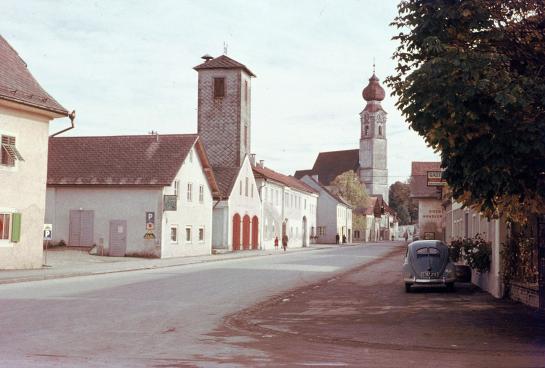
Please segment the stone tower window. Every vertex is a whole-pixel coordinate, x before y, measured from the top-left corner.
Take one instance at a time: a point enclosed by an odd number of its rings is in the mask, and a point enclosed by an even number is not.
[[[248,103],[248,81],[245,81],[244,95],[244,99],[247,105]]]
[[[378,135],[381,136],[382,136],[382,126],[379,126],[378,129]]]
[[[214,98],[223,98],[225,95],[225,78],[214,78]]]
[[[365,125],[365,126],[364,130],[365,128],[364,135],[367,136],[368,136],[369,130],[369,125]]]

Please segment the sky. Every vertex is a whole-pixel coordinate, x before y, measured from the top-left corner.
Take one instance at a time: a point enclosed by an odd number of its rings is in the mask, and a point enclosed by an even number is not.
[[[116,135],[147,134],[151,129],[160,133],[195,133],[197,129],[197,72],[191,68],[201,63],[203,54],[221,56],[227,43],[227,55],[244,64],[258,76],[252,80],[252,152],[271,169],[292,175],[296,169],[311,169],[318,152],[359,148],[360,124],[359,114],[365,106],[361,93],[372,73],[375,59],[377,76],[382,80],[394,73],[395,62],[391,58],[397,44],[390,38],[399,31],[388,25],[397,14],[397,1],[347,0],[232,0],[226,1],[184,0],[129,1],[124,0],[92,1],[2,0],[0,4],[0,32],[25,61],[34,76],[46,90],[69,111],[76,110],[76,128],[64,135]],[[438,161],[438,157],[404,121],[388,88],[383,84],[387,95],[381,106],[388,112],[387,126],[389,183],[406,180],[410,174],[411,161]],[[57,119],[49,126],[52,133],[66,127],[69,119]]]

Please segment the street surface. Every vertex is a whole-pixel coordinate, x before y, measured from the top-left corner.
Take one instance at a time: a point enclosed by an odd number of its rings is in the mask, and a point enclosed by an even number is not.
[[[278,255],[213,262],[158,269],[0,285],[0,367],[131,367],[194,366],[196,357],[207,356],[202,366],[214,365],[214,359],[263,355],[257,350],[232,345],[247,338],[234,337],[220,342],[208,335],[222,324],[224,317],[293,288],[304,286],[374,259],[388,252],[392,246],[356,246],[285,253],[279,251]]]
[[[120,273],[12,284],[0,285],[0,367],[280,367],[327,366],[354,367],[545,367],[545,317],[520,304],[497,300],[469,285],[461,285],[452,293],[437,288],[421,289],[405,294],[400,272],[404,247],[402,243],[382,243],[362,246],[349,246],[264,256]]]

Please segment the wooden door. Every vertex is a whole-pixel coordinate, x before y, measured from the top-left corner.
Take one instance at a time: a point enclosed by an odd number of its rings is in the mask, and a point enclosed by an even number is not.
[[[70,210],[69,221],[69,245],[78,247],[81,246],[92,246],[94,243],[94,210]]]
[[[240,233],[241,219],[239,214],[235,214],[233,217],[233,237],[232,241],[233,247],[233,251],[241,250],[240,249]]]
[[[252,217],[252,241],[251,246],[252,244],[252,249],[257,250],[259,246],[259,221],[257,216]]]
[[[126,252],[127,242],[127,224],[126,220],[110,220],[109,243],[109,256],[124,257]]]
[[[250,218],[247,214],[243,217],[242,230],[242,243],[243,249],[247,250],[248,249],[250,248]]]

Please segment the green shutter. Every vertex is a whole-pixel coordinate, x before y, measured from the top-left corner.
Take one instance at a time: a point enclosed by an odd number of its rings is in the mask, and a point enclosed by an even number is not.
[[[15,242],[15,243],[20,241],[21,231],[21,213],[13,213],[12,216],[12,221],[11,238],[11,242]]]

